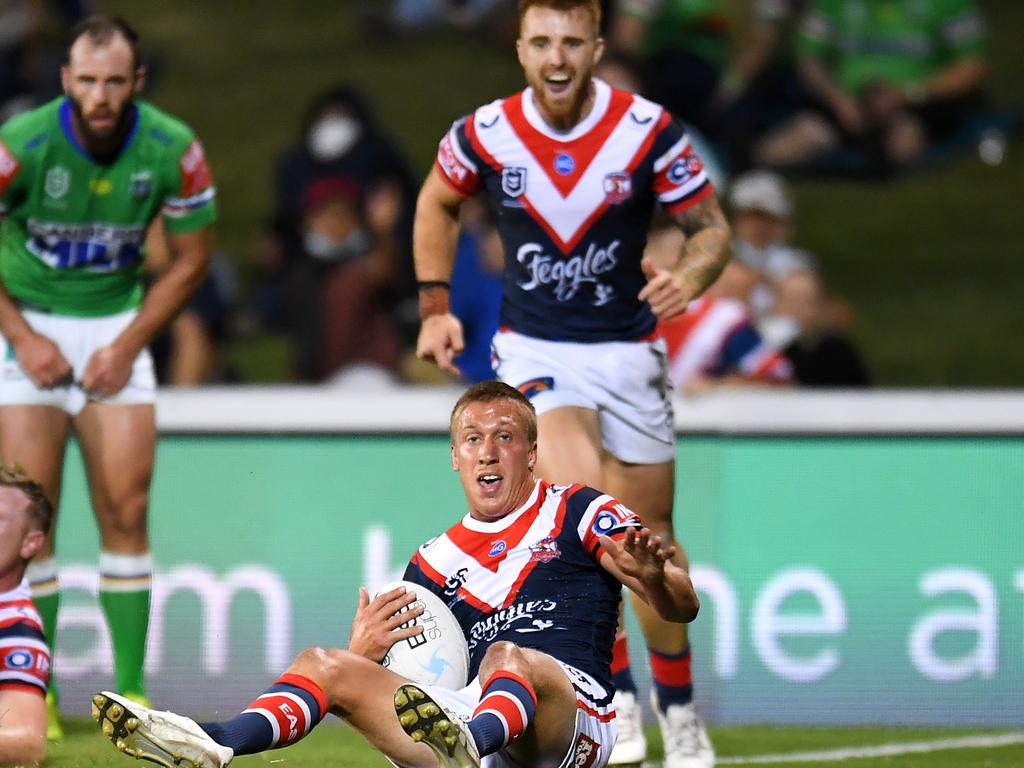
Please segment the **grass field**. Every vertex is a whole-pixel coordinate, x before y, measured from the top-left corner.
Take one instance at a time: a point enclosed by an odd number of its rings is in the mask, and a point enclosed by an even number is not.
[[[398,38],[372,38],[354,21],[354,0],[305,0],[300,6],[268,0],[225,0],[221,2],[102,0],[99,6],[130,18],[163,62],[163,76],[151,98],[189,122],[205,140],[219,182],[222,216],[218,234],[225,249],[245,274],[261,217],[268,213],[271,159],[294,138],[304,105],[323,88],[346,80],[356,83],[369,94],[385,127],[408,153],[418,174],[427,171],[439,138],[453,119],[487,101],[521,88],[521,76],[510,47],[487,38],[446,32]],[[1015,211],[1024,174],[1024,142],[1017,140],[1000,167],[985,166],[972,151],[944,168],[886,185],[807,181],[796,185],[798,243],[816,255],[831,286],[849,299],[856,314],[854,331],[880,384],[891,386],[1024,386],[1024,345],[1012,343],[1023,318],[1018,288],[1024,281],[1024,218]],[[1024,4],[1016,0],[981,0],[992,38],[992,92],[996,105],[1024,110],[1020,87],[1024,72],[1019,40],[1024,30]],[[279,349],[265,338],[233,345],[231,356],[248,380],[273,379],[282,369],[272,361]]]
[[[738,759],[769,755],[938,740],[999,732],[913,728],[811,728],[726,727],[710,729],[720,758],[726,764],[759,764]],[[280,765],[284,768],[368,768],[389,766],[380,755],[368,747],[354,731],[344,726],[331,723],[323,725],[296,747],[238,759],[231,764],[240,768],[255,768],[259,765]],[[876,758],[856,758],[837,762],[831,761],[771,762],[780,766],[826,766],[847,765],[853,768],[1018,768],[1024,764],[1024,744],[1001,747],[958,749]],[[65,741],[52,745],[46,768],[126,768],[130,759],[116,752],[91,720],[75,720],[67,724]],[[656,729],[650,729],[651,751],[649,758],[655,762],[661,755]]]

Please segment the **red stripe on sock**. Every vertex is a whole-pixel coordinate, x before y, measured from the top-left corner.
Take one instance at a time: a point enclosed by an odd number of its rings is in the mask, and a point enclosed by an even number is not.
[[[301,675],[290,673],[285,673],[279,677],[275,684],[281,683],[293,686],[301,689],[307,692],[315,698],[320,711],[319,713],[321,719],[326,716],[328,709],[328,703],[326,695],[323,690],[316,682],[309,678]]]
[[[663,685],[677,687],[692,685],[691,655],[688,649],[678,656],[668,656],[660,654],[652,650],[649,655],[652,674],[655,681]]]
[[[610,669],[612,674],[617,674],[623,671],[629,667],[629,663],[628,642],[626,633],[622,632],[617,634],[614,640],[612,658]]]
[[[278,693],[272,693],[261,696],[249,709],[259,709],[267,712],[278,721],[280,736],[270,747],[290,744],[296,741],[306,733],[308,725],[303,711],[295,701]]]
[[[505,670],[499,670],[491,675],[481,689],[485,695],[488,689],[495,680],[500,678],[504,678],[512,680],[520,684],[527,690],[533,701],[534,707],[537,705],[537,696],[532,686],[527,680],[512,672]]]
[[[490,711],[500,714],[507,725],[506,742],[510,742],[524,733],[527,724],[519,705],[510,694],[503,692],[496,692],[486,696],[482,699],[473,713],[474,717],[482,713]]]

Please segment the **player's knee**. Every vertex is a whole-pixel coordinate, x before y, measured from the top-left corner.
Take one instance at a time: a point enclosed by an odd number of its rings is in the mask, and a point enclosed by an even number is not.
[[[529,662],[526,651],[513,643],[506,641],[498,641],[489,647],[481,663],[481,677],[489,676],[498,670],[505,670],[524,675],[529,668]]]
[[[353,668],[362,658],[346,650],[312,647],[304,650],[298,654],[287,673],[303,676],[313,681],[323,690],[331,705],[344,704],[346,697],[346,687],[353,682]]]

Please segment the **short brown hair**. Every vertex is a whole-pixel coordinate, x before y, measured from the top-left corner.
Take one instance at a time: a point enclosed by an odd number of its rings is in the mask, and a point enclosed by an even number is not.
[[[596,30],[600,30],[602,17],[601,6],[599,0],[519,0],[519,17],[520,27],[527,11],[533,7],[545,7],[560,11],[571,11],[577,8],[582,8],[590,13],[593,18]]]
[[[51,528],[53,517],[53,508],[39,483],[32,478],[18,465],[10,466],[0,463],[0,487],[9,487],[18,489],[28,497],[30,501],[29,516],[31,525],[46,534]]]
[[[70,62],[70,50],[81,37],[88,37],[92,43],[98,46],[108,45],[115,37],[122,37],[128,44],[131,50],[133,59],[133,68],[138,67],[139,63],[139,57],[137,45],[139,38],[137,33],[123,18],[100,15],[92,15],[78,22],[71,30],[67,50],[67,58]]]
[[[479,402],[490,402],[502,400],[510,402],[516,405],[522,413],[526,422],[527,439],[531,443],[537,442],[537,422],[535,409],[532,403],[518,390],[502,382],[494,380],[487,380],[474,385],[465,391],[455,404],[450,417],[450,430],[453,440],[457,419],[469,404]]]

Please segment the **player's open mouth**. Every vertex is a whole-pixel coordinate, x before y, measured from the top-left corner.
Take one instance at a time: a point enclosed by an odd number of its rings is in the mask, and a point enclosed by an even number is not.
[[[477,478],[478,482],[486,489],[495,489],[501,481],[501,476],[496,474],[484,474]]]
[[[544,81],[546,86],[549,91],[555,94],[560,94],[564,93],[570,89],[572,81],[571,75],[564,73],[554,73],[546,77]]]

